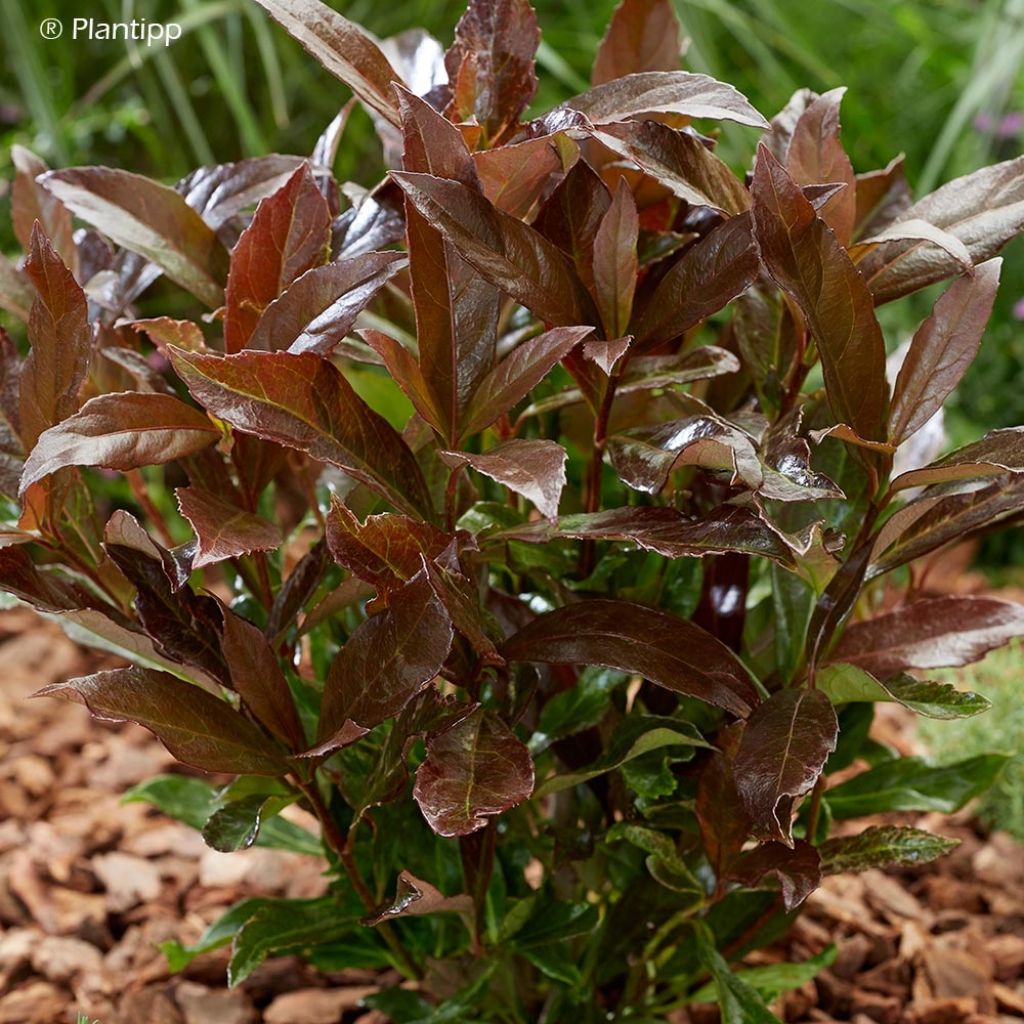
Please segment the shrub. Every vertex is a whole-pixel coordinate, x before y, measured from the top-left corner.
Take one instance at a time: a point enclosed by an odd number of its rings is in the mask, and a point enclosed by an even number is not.
[[[309,160],[274,155],[197,171],[174,188],[100,166],[49,172],[20,152],[14,223],[28,250],[23,269],[3,264],[3,305],[28,319],[28,357],[4,338],[3,587],[92,642],[122,652],[134,665],[51,686],[41,693],[83,701],[98,717],[144,724],[186,765],[230,780],[176,774],[152,780],[131,793],[194,825],[220,851],[258,843],[323,855],[332,880],[328,896],[308,901],[245,900],[191,948],[167,946],[172,966],[231,941],[234,984],[274,953],[300,952],[319,966],[393,967],[415,983],[371,1000],[394,1021],[646,1021],[715,991],[727,1022],[773,1020],[764,998],[812,975],[827,958],[748,976],[728,966],[780,934],[825,873],[931,859],[949,843],[910,827],[886,825],[829,838],[831,823],[883,812],[957,809],[992,782],[1005,758],[987,754],[941,766],[893,755],[868,739],[874,703],[893,700],[929,717],[958,719],[985,709],[984,698],[926,678],[932,667],[965,664],[1024,631],[1020,607],[985,597],[914,598],[913,563],[948,543],[1019,515],[1024,506],[1021,428],[1001,430],[930,463],[916,443],[976,353],[999,279],[998,251],[1024,224],[1024,158],[987,168],[912,203],[900,163],[856,176],[839,140],[839,92],[797,94],[764,136],[749,183],[736,178],[690,121],[756,132],[770,126],[731,86],[678,69],[679,33],[667,1],[624,0],[601,46],[590,91],[526,121],[539,29],[526,0],[473,0],[446,55],[407,35],[390,65],[370,36],[315,0],[260,2],[370,108],[396,169],[369,192],[331,179],[343,118],[329,128]],[[875,306],[954,277],[915,335],[891,391]],[[197,320],[134,316],[133,303],[161,274],[214,311]],[[320,838],[280,814],[296,802],[320,819]]]

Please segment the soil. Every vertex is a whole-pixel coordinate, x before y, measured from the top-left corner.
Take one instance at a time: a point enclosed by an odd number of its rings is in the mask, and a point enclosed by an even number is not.
[[[225,987],[226,950],[200,957],[182,974],[171,976],[157,944],[172,938],[189,944],[230,905],[248,895],[311,897],[324,892],[319,860],[264,848],[223,855],[207,848],[195,832],[140,803],[121,804],[120,795],[129,787],[173,766],[168,754],[144,729],[94,722],[80,705],[53,700],[26,701],[28,694],[52,682],[117,664],[111,659],[77,647],[55,626],[17,608],[0,614],[0,1024],[62,1024],[83,1018],[105,1024],[385,1024],[382,1017],[359,1007],[360,999],[387,979],[360,970],[321,975],[294,958],[271,960],[234,991]],[[852,1021],[861,1024],[1004,1024],[1024,1019],[1024,849],[1002,833],[986,834],[968,817],[933,820],[926,816],[913,823],[963,840],[958,850],[935,864],[912,870],[833,877],[817,892],[785,942],[748,960],[749,965],[787,958],[805,959],[835,942],[839,953],[832,967],[774,1006],[787,1022]],[[704,1024],[718,1017],[709,1008],[692,1008],[673,1019],[673,1024]],[[889,742],[913,746],[902,720],[888,716]]]

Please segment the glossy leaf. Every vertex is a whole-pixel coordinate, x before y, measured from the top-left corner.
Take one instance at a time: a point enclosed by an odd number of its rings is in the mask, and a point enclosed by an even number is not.
[[[384,593],[400,588],[421,570],[421,555],[433,560],[450,544],[450,537],[430,524],[396,514],[384,514],[367,517],[362,523],[345,505],[336,500],[332,504],[327,520],[326,538],[332,555],[338,563],[360,578]]]
[[[568,258],[555,246],[530,226],[496,209],[484,197],[459,182],[418,173],[393,172],[393,176],[417,211],[455,247],[461,256],[485,278],[532,311],[539,319],[554,325],[594,324],[596,313],[591,300]]]
[[[199,168],[180,182],[176,189],[211,228],[219,232],[230,246],[237,238],[237,230],[232,229],[235,218],[279,190],[304,161],[299,157],[275,154],[253,157],[229,163]]]
[[[791,815],[794,801],[811,790],[836,744],[838,724],[831,702],[820,690],[786,689],[778,692],[755,709],[748,722],[736,756],[735,769],[738,790],[755,825],[765,836],[791,846]]]
[[[989,260],[1024,227],[1024,157],[1017,158],[985,168],[949,182],[903,211],[892,225],[908,220],[923,220],[953,235],[965,244],[975,265]],[[877,304],[895,299],[959,272],[959,261],[933,244],[917,239],[888,242],[866,256],[857,267],[867,281]]]
[[[527,0],[471,0],[455,31],[455,40],[444,58],[453,97],[452,108],[457,120],[466,121],[473,119],[483,127],[484,139],[490,142],[499,139],[507,128],[515,123],[536,92],[537,82],[534,66],[534,56],[540,41],[540,33],[535,13]]]
[[[480,709],[443,733],[428,740],[426,757],[417,770],[413,795],[429,825],[440,836],[460,836],[470,834],[485,826],[490,817],[500,814],[529,797],[534,789],[534,768],[529,752],[502,720],[492,713]]]
[[[411,452],[392,427],[357,396],[348,382],[331,363],[311,353],[302,354],[246,352],[224,357],[173,350],[173,364],[193,395],[210,413],[232,424],[237,429],[304,452],[318,460],[336,465],[392,502],[396,508],[430,517],[430,500],[418,465]]]
[[[257,0],[263,8],[289,32],[314,57],[332,74],[351,88],[354,94],[371,109],[396,126],[399,122],[396,97],[391,82],[401,79],[371,37],[359,27],[319,0]]]
[[[257,551],[275,550],[282,543],[281,528],[261,516],[246,511],[235,504],[201,487],[194,486],[176,489],[177,505],[183,517],[190,523],[197,538],[197,548],[191,564],[195,569]]]
[[[870,620],[850,625],[832,654],[834,660],[855,665],[882,680],[908,669],[923,669],[966,665],[981,658],[989,651],[1024,634],[1024,606],[992,597],[951,596],[921,599]]]
[[[453,913],[470,914],[473,910],[472,897],[466,894],[448,897],[430,883],[418,878],[406,869],[399,873],[397,881],[395,898],[387,905],[369,917],[364,919],[363,923],[372,926],[386,920],[400,917],[429,915],[439,913]]]
[[[930,465],[901,474],[892,481],[892,489],[897,490],[959,480],[968,480],[1001,475],[1007,472],[1016,474],[1024,472],[1024,428],[1013,427],[992,431],[979,441],[968,444]]]
[[[904,866],[913,867],[930,862],[956,848],[960,841],[906,826],[873,826],[856,835],[835,837],[824,842],[819,848],[823,871],[828,875]]]
[[[330,213],[326,202],[317,187],[308,163],[298,169],[277,193],[261,201],[250,224],[242,234],[232,253],[225,295],[225,343],[227,352],[234,353],[248,347],[252,335],[265,310],[297,279],[323,262],[330,238]],[[288,347],[277,343],[274,348]]]
[[[631,329],[637,338],[650,346],[675,338],[699,324],[739,295],[754,281],[759,270],[759,261],[751,230],[752,222],[748,216],[740,215],[730,219],[710,232],[704,239],[687,249],[662,278],[653,292],[640,307],[643,311]]]
[[[594,124],[628,120],[643,113],[678,114],[688,117],[731,121],[759,128],[768,128],[768,123],[735,88],[705,75],[681,71],[646,71],[630,74],[616,80],[597,85],[586,92],[565,102],[562,106],[585,115]]]
[[[227,853],[252,847],[260,831],[264,811],[269,799],[266,794],[256,793],[229,801],[223,806],[214,810],[202,829],[202,836],[207,845],[218,851]]]
[[[762,887],[767,876],[773,878],[781,889],[785,911],[791,912],[803,903],[818,887],[821,881],[821,867],[819,855],[815,847],[804,841],[797,841],[792,849],[779,842],[763,843],[744,853],[732,871],[732,877],[749,887]]]
[[[759,700],[745,668],[725,645],[693,623],[659,610],[617,600],[591,599],[540,616],[509,639],[500,649],[507,660],[555,664],[598,665],[638,674],[670,690],[708,702],[740,717],[746,717]]]
[[[451,620],[424,573],[419,573],[403,589],[390,595],[388,609],[366,620],[352,635],[332,664],[325,683],[320,719],[319,741],[328,741],[349,723],[367,730],[398,714],[406,704],[437,675],[448,656],[453,637]]]
[[[95,717],[108,720],[136,722],[153,732],[178,760],[204,771],[276,776],[286,774],[287,765],[259,729],[223,701],[200,689],[164,673],[134,667],[107,671],[45,687],[34,696],[55,696],[84,703]]]
[[[599,47],[593,68],[592,81],[594,85],[600,85],[633,73],[652,71],[677,71],[683,49],[678,22],[670,0],[623,0],[617,7]]]
[[[172,280],[214,309],[222,304],[225,254],[215,233],[176,191],[149,179],[129,172],[101,167],[82,167],[51,172],[42,179],[45,187],[73,213],[96,228],[114,242],[152,262]]]
[[[870,440],[884,440],[887,399],[885,376],[885,348],[870,291],[835,236],[816,215],[809,201],[764,145],[759,151],[752,188],[754,221],[762,259],[771,277],[796,300],[815,337],[822,363],[829,403],[837,420],[850,424],[859,435]]]
[[[696,136],[685,131],[677,131],[655,121],[626,121],[621,123],[597,126],[596,136],[604,145],[635,163],[646,173],[668,188],[677,196],[693,206],[705,206],[730,214],[741,213],[750,208],[750,195],[726,164],[712,153]]]
[[[279,662],[262,631],[247,620],[225,608],[223,615],[222,647],[233,687],[244,703],[261,723],[293,750],[302,750],[305,746],[305,736],[290,689]]]
[[[768,1010],[758,992],[730,970],[728,963],[717,950],[713,933],[703,921],[698,921],[694,926],[697,957],[703,968],[710,973],[716,987],[723,1024],[779,1024],[779,1019]]]
[[[454,466],[467,465],[532,501],[544,517],[553,518],[557,517],[559,500],[566,481],[565,468],[567,452],[555,441],[512,439],[480,454],[445,452],[442,456],[448,464]]]
[[[21,480],[21,493],[40,480],[69,466],[93,466],[123,471],[170,462],[202,450],[217,441],[221,433],[204,413],[171,396],[157,393],[125,392],[98,396],[90,400],[77,412],[44,431],[39,437],[26,462]]]
[[[93,339],[87,321],[86,296],[39,227],[32,231],[30,250],[25,265],[25,272],[36,291],[29,318],[30,350],[20,374],[20,415],[22,438],[26,449],[31,449],[42,432],[74,413],[80,406],[80,395],[88,370]]]
[[[847,186],[821,210],[821,218],[832,228],[841,244],[848,246],[852,237],[856,214],[856,188],[853,168],[840,140],[839,107],[846,89],[838,88],[818,96],[809,103],[800,115],[793,128],[786,155],[785,166],[792,179],[799,185],[839,182]]]
[[[958,279],[937,302],[931,314],[915,334],[896,381],[890,413],[890,432],[895,442],[899,444],[926,423],[942,406],[945,400],[958,384],[977,353],[995,298],[1002,261],[995,259],[982,264],[973,275]]]
[[[603,217],[595,235],[593,261],[594,293],[606,336],[615,339],[623,335],[630,320],[638,270],[637,244],[639,229],[639,219],[633,195],[623,178],[621,178],[610,207]]]
[[[998,776],[1008,759],[1005,755],[984,754],[960,761],[939,766],[918,757],[906,757],[884,762],[827,791],[825,799],[832,814],[837,820],[896,811],[933,811],[947,814],[955,812],[988,788]]]
[[[593,330],[588,327],[561,327],[548,331],[519,345],[483,378],[467,409],[462,435],[466,437],[483,430],[527,396],[532,389]]]

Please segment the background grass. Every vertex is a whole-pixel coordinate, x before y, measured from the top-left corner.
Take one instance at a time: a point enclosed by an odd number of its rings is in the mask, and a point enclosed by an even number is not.
[[[919,718],[918,732],[940,761],[952,762],[987,752],[1009,753],[1012,758],[993,787],[979,801],[979,815],[992,826],[1004,829],[1024,841],[1024,703],[1020,699],[1022,658],[1024,654],[1019,641],[989,654],[983,661],[956,671],[937,672],[934,676],[984,694],[994,704],[988,712],[964,721],[946,722]]]

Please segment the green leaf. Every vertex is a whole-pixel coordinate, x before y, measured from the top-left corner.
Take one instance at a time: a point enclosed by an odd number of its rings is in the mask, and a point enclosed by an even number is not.
[[[258,793],[231,800],[213,812],[202,828],[202,836],[207,845],[220,852],[232,852],[252,846],[260,830],[264,808],[273,798]]]
[[[728,964],[716,948],[714,936],[709,927],[702,922],[696,922],[694,926],[697,956],[703,967],[711,974],[721,1010],[723,1024],[780,1024],[779,1019],[768,1010],[762,997],[756,989],[731,971]]]
[[[902,758],[881,764],[826,792],[825,798],[836,820],[892,811],[932,811],[952,813],[983,792],[993,783],[1008,760],[1008,755],[984,754],[946,765],[935,765],[920,757]]]
[[[896,866],[914,866],[926,863],[946,854],[959,845],[960,840],[937,835],[919,829],[902,826],[873,826],[856,835],[836,837],[819,845],[823,873],[836,874],[861,871],[873,868],[888,868]]]
[[[229,944],[242,926],[259,910],[271,905],[276,901],[265,898],[257,897],[242,900],[233,906],[205,929],[199,940],[194,945],[184,946],[175,940],[160,943],[159,947],[167,959],[169,971],[173,974],[180,973],[198,956],[215,950]]]
[[[675,843],[669,835],[648,827],[628,822],[618,822],[606,832],[605,840],[610,843],[625,841],[647,853],[646,866],[654,879],[668,888],[680,892],[697,893],[703,897],[705,890],[680,856]]]
[[[340,939],[348,932],[360,926],[356,915],[348,912],[332,897],[309,900],[282,900],[269,902],[258,908],[235,935],[228,971],[228,983],[231,988],[237,986],[270,956],[309,951],[312,947]]]
[[[819,954],[805,961],[794,963],[778,963],[740,969],[734,973],[733,977],[758,992],[765,1002],[772,1002],[781,994],[802,987],[835,961],[838,949],[831,944]],[[713,1001],[716,991],[716,982],[709,982],[690,995],[688,1001],[698,1003]]]
[[[613,736],[604,755],[588,767],[572,772],[550,776],[537,787],[535,795],[539,797],[558,792],[619,768],[624,764],[648,752],[667,747],[711,748],[693,725],[680,719],[658,716],[632,715],[622,722]]]
[[[610,704],[612,690],[626,682],[628,677],[622,673],[598,668],[586,667],[581,673],[574,686],[551,697],[542,707],[536,729],[528,744],[534,756],[546,749],[556,740],[584,730],[596,724],[604,716]]]
[[[853,702],[895,702],[928,717],[940,719],[953,719],[970,717],[988,710],[992,704],[983,696],[970,691],[962,691],[952,684],[919,680],[904,674],[882,681],[856,666],[845,664],[833,664],[820,669],[816,676],[816,685],[837,704]]]

